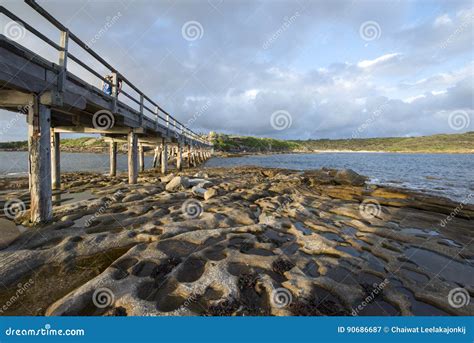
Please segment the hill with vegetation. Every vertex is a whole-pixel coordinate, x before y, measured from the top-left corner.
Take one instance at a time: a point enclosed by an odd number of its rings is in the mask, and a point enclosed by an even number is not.
[[[281,140],[270,138],[264,138],[219,134],[213,132],[206,137],[214,144],[216,151],[239,154],[246,153],[304,152],[339,151],[399,152],[412,153],[474,153],[474,131],[462,134],[441,134],[429,136],[411,137],[372,138],[362,139],[334,139],[304,140]],[[61,150],[68,152],[105,152],[108,148],[108,143],[104,141],[102,137],[96,138],[83,137],[72,139],[61,139]],[[0,143],[0,150],[26,151],[28,147],[27,141]],[[119,144],[119,151],[126,151],[126,144]]]
[[[308,152],[331,151],[372,151],[418,153],[474,153],[474,131],[462,134],[441,134],[429,136],[413,137],[367,138],[368,139],[330,139],[308,140],[303,141],[299,140],[279,140],[268,138],[262,138],[227,135],[212,133],[209,137],[214,144],[216,149],[223,152],[240,153],[245,152],[249,153],[256,152],[264,153],[271,152]]]
[[[108,143],[104,141],[102,137],[96,138],[92,137],[79,137],[81,138],[65,139],[62,138],[60,143],[62,151],[71,152],[100,152],[104,151],[109,147]],[[0,150],[19,151],[28,151],[28,141],[16,141],[14,142],[8,142],[0,143]]]

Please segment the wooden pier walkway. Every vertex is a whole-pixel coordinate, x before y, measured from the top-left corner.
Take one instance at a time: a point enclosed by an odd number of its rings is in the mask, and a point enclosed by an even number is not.
[[[130,185],[137,182],[138,172],[144,170],[144,146],[152,146],[155,152],[154,168],[161,159],[161,173],[167,173],[169,154],[176,156],[176,167],[181,170],[185,164],[195,166],[210,157],[212,153],[212,145],[172,116],[161,107],[67,28],[33,0],[24,0],[28,5],[58,30],[59,43],[56,43],[1,5],[0,12],[21,28],[31,33],[58,51],[58,62],[54,63],[45,59],[4,35],[0,33],[0,108],[15,112],[23,112],[27,118],[28,128],[29,162],[29,172],[31,203],[30,207],[31,221],[35,223],[49,221],[52,216],[52,189],[60,189],[60,133],[95,133],[103,135],[110,143],[110,176],[116,176],[117,142],[128,142],[128,178]],[[71,41],[85,51],[110,72],[110,78],[104,77],[86,63],[72,54],[67,48]],[[110,95],[68,71],[68,64],[71,61],[111,87]]]

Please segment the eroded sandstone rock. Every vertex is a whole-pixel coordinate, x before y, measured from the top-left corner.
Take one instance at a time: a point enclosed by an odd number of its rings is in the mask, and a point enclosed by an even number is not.
[[[329,169],[302,173],[264,168],[235,168],[229,169],[208,169],[196,176],[219,186],[219,190],[195,185],[193,189],[186,187],[186,172],[167,180],[166,193],[153,172],[142,173],[143,184],[127,186],[125,175],[112,179],[102,175],[80,173],[64,175],[64,187],[70,192],[91,192],[88,199],[54,206],[54,223],[26,230],[0,251],[0,277],[6,286],[0,293],[0,303],[6,302],[16,291],[16,284],[34,281],[19,303],[11,305],[6,314],[32,314],[69,315],[352,315],[474,315],[473,300],[458,308],[450,306],[449,295],[454,288],[462,288],[472,295],[474,250],[471,214],[474,208],[467,203],[448,222],[445,217],[458,206],[448,200],[390,188],[354,186],[362,179],[346,171],[336,179],[337,171]],[[104,308],[94,305],[94,296],[98,291],[110,296],[111,301]],[[359,307],[376,288],[379,294],[364,306]],[[203,194],[205,202],[198,200],[196,193]]]

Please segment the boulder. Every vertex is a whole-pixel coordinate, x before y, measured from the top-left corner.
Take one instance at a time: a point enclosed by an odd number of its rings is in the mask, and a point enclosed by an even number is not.
[[[167,183],[166,188],[165,186],[166,191],[171,192],[180,190],[185,189],[189,187],[189,182],[187,178],[185,177],[177,176]]]
[[[362,186],[364,185],[367,179],[367,178],[361,175],[350,169],[348,169],[338,170],[334,177],[334,180],[336,184],[341,185]]]
[[[312,186],[325,185],[329,185],[333,184],[334,180],[333,177],[331,177],[327,171],[323,170],[315,170],[313,171],[309,171],[304,173],[304,177],[307,183],[308,183]]]

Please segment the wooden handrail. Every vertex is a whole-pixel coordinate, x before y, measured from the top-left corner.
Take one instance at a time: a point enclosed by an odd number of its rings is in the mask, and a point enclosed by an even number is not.
[[[2,13],[14,21],[18,22],[29,31],[48,44],[57,50],[61,50],[61,47],[40,32],[18,17],[8,10],[3,6],[0,6],[0,13]]]
[[[62,46],[57,44],[30,25],[9,11],[4,6],[0,6],[0,12],[4,14],[11,19],[23,25],[26,29],[51,46],[60,52],[63,63],[63,76],[67,70],[66,58],[69,58],[83,68],[104,82],[111,84],[113,91],[113,97],[115,104],[119,94],[117,88],[117,84],[119,79],[140,95],[140,101],[122,90],[119,92],[136,103],[140,106],[140,117],[143,116],[144,109],[155,115],[157,120],[161,119],[165,121],[167,127],[173,126],[177,132],[181,130],[181,134],[188,136],[202,143],[210,144],[203,140],[200,136],[185,126],[150,98],[98,54],[60,22],[34,0],[23,0],[31,7],[54,26],[62,32],[62,38],[71,40],[88,53],[109,70],[114,76],[113,85],[101,75],[78,58],[69,52]],[[144,103],[145,99],[157,109],[154,111],[147,107]],[[160,112],[166,115],[166,119],[159,115]],[[67,48],[67,42],[62,42]]]

